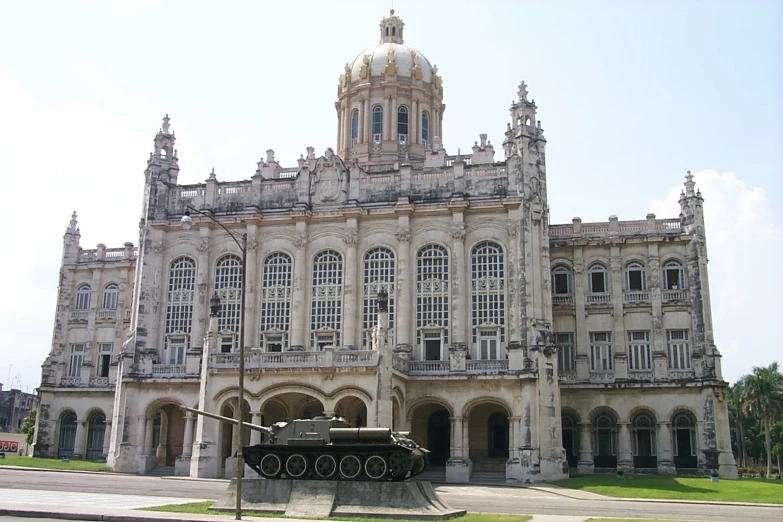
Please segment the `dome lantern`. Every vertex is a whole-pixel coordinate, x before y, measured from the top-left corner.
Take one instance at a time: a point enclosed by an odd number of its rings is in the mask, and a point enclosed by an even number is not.
[[[380,43],[390,43],[403,44],[403,34],[404,22],[399,17],[394,14],[396,12],[392,8],[388,17],[382,19],[380,24],[381,34]]]

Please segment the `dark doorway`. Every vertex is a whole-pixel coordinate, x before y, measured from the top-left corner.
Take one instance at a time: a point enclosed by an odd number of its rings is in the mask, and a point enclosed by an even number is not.
[[[633,430],[633,437],[634,453],[633,460],[635,468],[657,468],[655,431],[656,423],[648,414],[640,414],[634,419]]]
[[[447,410],[441,409],[432,414],[428,419],[427,434],[427,448],[430,452],[429,457],[429,464],[437,466],[444,466],[450,455],[450,438],[451,440],[449,414]]]
[[[578,464],[577,436],[576,427],[577,425],[571,416],[562,416],[562,437],[563,445],[566,451],[567,460],[570,467],[576,468]]]
[[[441,360],[441,340],[425,340],[425,360],[437,361]]]
[[[95,413],[90,417],[88,431],[86,460],[100,460],[103,455],[103,447],[105,432],[105,416],[101,413]]]
[[[676,416],[673,423],[674,433],[674,464],[677,469],[694,469],[698,467],[698,459],[696,455],[695,440],[695,433],[694,424],[688,415],[681,414]]]
[[[58,458],[69,458],[73,456],[75,444],[76,428],[77,419],[75,413],[70,412],[62,417],[60,425],[60,434],[58,448]]]
[[[506,415],[499,413],[495,413],[490,416],[488,423],[488,457],[493,458],[508,458],[508,445],[509,447],[508,434],[509,430],[508,423],[508,419]]]

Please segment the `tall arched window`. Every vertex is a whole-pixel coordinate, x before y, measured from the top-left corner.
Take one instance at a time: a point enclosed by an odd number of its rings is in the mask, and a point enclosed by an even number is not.
[[[362,322],[363,340],[362,344],[366,349],[370,349],[371,343],[371,331],[377,324],[376,298],[379,291],[384,288],[388,295],[388,338],[390,343],[394,345],[395,281],[395,259],[394,254],[389,248],[380,247],[369,250],[366,254],[364,260],[363,289],[363,318]]]
[[[635,261],[627,264],[625,268],[625,281],[626,291],[632,292],[635,291],[646,291],[647,289],[646,270],[644,265],[639,262]]]
[[[340,332],[342,313],[342,299],[343,263],[341,254],[333,250],[326,250],[317,254],[313,261],[312,293],[311,308],[311,347],[316,350],[321,350],[327,346],[340,346]]]
[[[358,143],[359,123],[359,115],[358,110],[353,110],[351,114],[351,145],[354,146]]]
[[[372,141],[376,144],[380,144],[382,140],[383,126],[383,109],[379,106],[375,106],[372,110]]]
[[[570,466],[576,467],[578,462],[579,450],[578,444],[579,440],[578,433],[578,425],[572,416],[566,414],[561,415],[562,435],[563,446],[566,451],[567,460]]]
[[[572,277],[570,268],[566,265],[560,264],[555,267],[552,271],[552,290],[553,294],[570,294],[573,292],[572,287]]]
[[[608,272],[606,266],[601,263],[594,263],[588,267],[588,291],[591,293],[609,293],[609,287]]]
[[[74,310],[89,310],[90,306],[91,292],[90,286],[86,284],[81,284],[78,288],[76,292],[76,296]]]
[[[96,461],[102,459],[103,453],[103,447],[105,435],[105,414],[98,412],[91,414],[88,423],[86,460]]]
[[[616,449],[616,426],[615,419],[609,415],[604,413],[597,416],[593,422],[594,448],[594,464],[596,468],[613,468],[617,466]]]
[[[663,267],[663,272],[664,290],[682,290],[687,288],[684,267],[678,260],[668,260]]]
[[[190,336],[192,324],[193,304],[195,289],[195,263],[192,259],[185,257],[176,258],[170,265],[167,298],[167,304],[165,320],[165,349],[164,358],[167,364],[184,365],[185,352],[190,344]]]
[[[66,413],[61,417],[60,424],[60,429],[58,441],[58,458],[69,458],[73,456],[77,424],[77,418],[75,413],[71,411]]]
[[[680,469],[686,468],[690,469],[698,467],[695,426],[695,421],[687,413],[680,413],[675,416],[672,421],[672,431],[674,460],[675,468]]]
[[[656,423],[650,414],[642,413],[633,418],[633,438],[632,436],[634,468],[657,468],[656,435]]]
[[[449,322],[449,255],[445,248],[438,245],[427,245],[419,250],[417,257],[417,286],[416,313],[417,343],[421,350],[422,360],[441,360],[443,356],[443,347],[448,344]]]
[[[400,144],[408,144],[408,132],[409,128],[408,109],[403,106],[398,108],[398,127],[397,131],[398,135],[398,140]]]
[[[284,253],[278,252],[268,256],[264,263],[262,286],[260,327],[261,333],[261,347],[268,352],[279,352],[288,349],[289,337],[290,310],[292,275],[292,264],[290,256]]]
[[[426,150],[429,145],[429,114],[425,111],[422,112],[421,125],[421,132],[423,144]]]
[[[118,285],[111,283],[104,288],[103,299],[103,309],[109,309],[113,310],[118,308],[118,304],[119,290]]]
[[[238,350],[241,311],[242,275],[241,271],[242,263],[241,259],[235,255],[226,255],[219,260],[216,266],[215,275],[214,289],[220,300],[220,314],[218,320],[218,329],[220,333],[222,353],[229,353]]]
[[[471,258],[472,326],[472,342],[480,359],[497,359],[501,357],[501,351],[505,343],[505,279],[504,256],[503,249],[495,242],[481,242],[473,248]]]

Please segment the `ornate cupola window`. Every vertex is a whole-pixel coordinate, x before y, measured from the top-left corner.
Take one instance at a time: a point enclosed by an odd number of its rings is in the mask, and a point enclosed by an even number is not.
[[[381,36],[380,43],[390,43],[403,44],[403,34],[404,22],[399,17],[394,14],[396,12],[391,8],[389,17],[383,18],[380,24],[381,32]]]

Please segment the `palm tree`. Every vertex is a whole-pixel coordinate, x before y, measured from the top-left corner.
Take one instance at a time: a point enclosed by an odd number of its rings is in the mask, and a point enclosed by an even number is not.
[[[772,467],[771,434],[770,427],[776,417],[780,416],[783,411],[783,377],[778,368],[778,363],[774,362],[767,367],[754,367],[751,375],[746,376],[742,404],[745,411],[758,417],[764,423],[767,461],[767,479],[772,478]]]
[[[747,376],[744,376],[733,385],[728,387],[728,409],[731,422],[734,426],[737,445],[737,461],[741,467],[747,467],[748,455],[744,424],[746,419],[744,412],[742,401],[745,388],[745,381]]]

